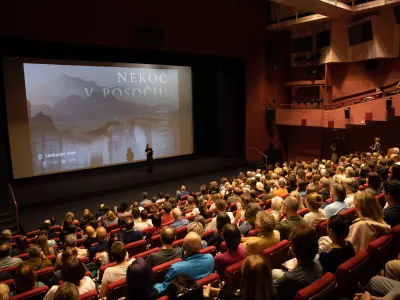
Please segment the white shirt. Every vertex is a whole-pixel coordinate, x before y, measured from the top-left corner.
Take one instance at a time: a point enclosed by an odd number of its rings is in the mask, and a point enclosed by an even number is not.
[[[118,266],[118,265],[111,267],[106,268],[106,269],[103,275],[101,283],[107,285],[113,282],[126,277],[127,271],[128,266],[129,268],[129,264],[127,264],[123,266]]]
[[[141,231],[149,227],[150,224],[150,227],[153,227],[152,221],[151,219],[147,219],[146,222],[141,222],[143,221],[137,222],[135,222],[134,228],[139,231]]]
[[[352,194],[348,194],[346,198],[345,199],[345,203],[350,207],[348,208],[354,207],[353,201],[354,203],[354,197],[355,193]]]
[[[93,280],[89,277],[85,276],[84,278],[85,280],[85,284],[80,287],[78,287],[79,293],[81,295],[97,288]],[[54,298],[54,296],[59,286],[60,285],[55,285],[50,289],[46,295],[43,300],[53,300]]]
[[[217,230],[216,217],[214,217],[208,226],[208,228],[206,229],[211,230],[209,229]],[[235,219],[232,212],[227,212],[227,214],[230,218],[232,224],[235,220]]]
[[[323,209],[319,208],[318,212],[310,212],[308,213],[303,217],[306,222],[311,226],[315,228],[318,224],[320,222],[327,219],[326,215]]]

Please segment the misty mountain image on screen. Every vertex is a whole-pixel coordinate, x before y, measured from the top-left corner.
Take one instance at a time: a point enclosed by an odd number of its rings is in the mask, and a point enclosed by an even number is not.
[[[27,103],[34,174],[40,174],[137,161],[146,159],[144,151],[147,142],[152,144],[155,158],[180,155],[179,134],[178,70],[159,70],[135,68],[73,66],[33,64],[24,64]],[[151,84],[145,83],[117,82],[117,72],[144,72],[158,74],[162,71],[167,73],[168,84],[157,83]],[[113,96],[110,91],[116,88],[121,90],[137,88],[135,96],[117,93]],[[102,88],[107,88],[111,93],[105,94]],[[146,98],[142,91],[148,88]],[[160,96],[160,88],[166,88]],[[92,78],[102,82],[96,83]]]

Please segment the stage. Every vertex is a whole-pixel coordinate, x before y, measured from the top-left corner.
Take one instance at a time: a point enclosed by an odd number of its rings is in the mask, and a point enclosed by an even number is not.
[[[212,157],[204,157],[193,155],[159,160],[155,160],[153,173],[148,175],[145,163],[139,163],[81,171],[76,171],[67,173],[43,176],[20,180],[16,180],[12,185],[19,206],[20,218],[23,227],[27,230],[36,229],[45,218],[55,214],[60,223],[63,219],[64,215],[67,211],[73,211],[79,219],[85,207],[95,211],[101,202],[111,205],[116,205],[124,200],[130,204],[135,200],[140,200],[142,191],[147,191],[150,196],[156,196],[157,192],[162,191],[166,193],[174,194],[181,184],[185,184],[190,191],[194,190],[198,191],[201,184],[206,184],[213,180],[219,180],[221,176],[231,176],[236,175],[241,171],[247,170],[245,160],[237,159],[224,159]]]

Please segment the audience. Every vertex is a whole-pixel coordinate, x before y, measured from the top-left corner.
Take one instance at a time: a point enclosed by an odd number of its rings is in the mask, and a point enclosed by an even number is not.
[[[184,252],[184,256],[182,261],[174,264],[170,267],[166,275],[163,283],[159,283],[154,286],[157,290],[160,295],[163,295],[166,290],[171,282],[175,279],[178,274],[183,273],[190,277],[193,280],[198,280],[202,278],[207,276],[213,272],[214,266],[214,260],[212,254],[200,254],[199,252],[201,249],[202,244],[201,237],[197,234],[193,232],[189,232],[184,239],[183,246],[185,250]]]
[[[79,300],[80,298],[79,291],[77,287],[72,283],[68,282],[65,282],[61,285],[60,285],[56,292],[54,296],[54,300]]]
[[[172,211],[172,216],[173,214],[174,221],[170,226],[173,228],[177,229],[184,226],[187,226],[189,223],[188,219],[186,219],[182,218],[182,213],[180,209],[178,208],[174,208]]]
[[[136,230],[134,227],[135,224],[132,218],[129,218],[125,220],[125,229],[121,231],[122,239],[124,244],[127,244],[138,241],[142,239],[143,239],[143,235],[141,231]]]
[[[113,259],[112,254],[112,250],[111,250],[114,243],[118,242],[122,242],[121,234],[118,232],[113,232],[115,233],[111,233],[107,242],[107,247],[105,251],[97,253],[95,256],[95,260],[101,264],[102,266],[114,262]],[[126,255],[126,259],[129,259],[129,256],[127,252]]]
[[[53,248],[51,247],[49,247],[48,242],[46,235],[41,234],[36,238],[35,243],[35,244],[39,245],[43,253],[46,257],[50,255],[55,255],[55,252]]]
[[[227,213],[223,212],[217,215],[216,220],[217,218],[216,224],[217,222],[217,229],[214,234],[211,238],[208,243],[209,246],[215,246],[218,252],[220,250],[220,246],[224,239],[222,232],[223,227],[227,224],[230,224],[231,222],[230,218]]]
[[[34,245],[29,248],[29,258],[23,262],[23,265],[28,265],[35,271],[48,267],[52,266],[52,264],[50,260],[44,255],[42,250],[39,245]]]
[[[368,192],[372,194],[374,196],[378,196],[381,192],[381,178],[377,172],[369,172],[367,176],[367,179],[368,187],[366,190],[366,192]]]
[[[29,241],[27,237],[22,235],[21,237],[16,238],[16,247],[13,248],[12,254],[13,256],[28,253],[29,249]]]
[[[327,217],[328,218],[341,212],[347,209],[348,209],[348,205],[344,202],[346,197],[346,192],[344,186],[336,183],[332,186],[331,191],[331,197],[334,201],[332,203],[326,206],[325,205],[324,211]]]
[[[227,214],[229,217],[232,224],[235,220],[234,216],[233,216],[232,212],[226,212],[226,202],[222,199],[218,199],[215,203],[215,209],[214,213],[217,215],[223,213],[227,213]],[[216,230],[217,229],[216,218],[215,216],[210,223],[208,227],[208,229]]]
[[[277,220],[280,212],[283,205],[284,200],[280,197],[273,197],[271,200],[271,209],[270,214],[273,215],[276,220]]]
[[[299,209],[300,203],[298,199],[292,196],[287,196],[284,201],[279,215],[277,219],[276,229],[280,234],[280,240],[284,240],[289,238],[290,233],[293,228],[301,224],[307,224],[302,217],[297,214]],[[287,218],[283,221],[284,216]]]
[[[345,202],[348,206],[350,208],[355,206],[353,204],[354,200],[354,195],[358,192],[359,186],[359,182],[354,178],[346,178],[343,183],[346,191],[346,195]]]
[[[162,225],[161,216],[157,211],[157,213],[153,215],[153,221],[152,219],[153,225],[153,226],[150,230],[149,234],[151,235],[155,235],[160,234],[160,233],[162,229]]]
[[[186,191],[186,187],[183,185],[182,184],[180,192],[178,189],[176,196],[177,199],[180,200],[180,198],[184,196],[189,195],[189,192]]]
[[[107,213],[106,219],[104,223],[105,228],[106,227],[110,225],[114,225],[118,223],[118,217],[113,213],[115,212],[109,211]]]
[[[384,210],[384,221],[392,227],[394,227],[400,224],[400,181],[395,180],[392,180],[385,182],[384,187],[385,195],[385,199],[387,203],[387,207]]]
[[[12,233],[9,229],[6,229],[2,230],[0,238],[0,245],[4,244],[5,243],[12,243],[15,241],[10,237],[12,237]]]
[[[168,222],[174,221],[174,218],[172,214],[171,215],[172,207],[172,206],[170,202],[165,202],[163,206],[164,213],[161,219],[162,224],[164,224]]]
[[[86,225],[85,231],[86,235],[84,236],[84,240],[83,245],[85,249],[89,249],[90,248],[92,244],[97,242],[97,238],[95,229],[92,226],[88,225],[87,227]]]
[[[93,261],[93,259],[97,253],[101,252],[106,250],[107,246],[107,240],[106,242],[107,234],[106,229],[103,227],[98,227],[96,231],[97,240],[97,244],[93,245],[89,248],[89,257],[90,261]],[[79,254],[79,249],[78,252]]]
[[[63,246],[64,248],[67,247],[73,248],[77,250],[77,257],[79,258],[83,258],[88,256],[88,251],[85,249],[83,249],[77,248],[77,239],[76,235],[72,234],[71,234],[67,236],[66,237],[65,242]],[[56,264],[55,268],[58,269],[61,267],[61,257],[62,253],[58,253],[56,260]],[[104,231],[106,230],[103,227]]]
[[[187,233],[192,232],[194,232],[197,233],[201,238],[204,232],[204,228],[203,226],[200,222],[194,221],[188,225],[187,229]],[[207,241],[203,240],[202,241],[202,248],[206,248],[208,245]]]
[[[14,295],[20,294],[45,285],[41,282],[37,282],[37,280],[34,271],[30,266],[26,264],[22,264],[17,268],[16,273],[14,280],[15,286],[15,291],[13,291],[9,293],[9,297],[16,296]]]
[[[315,228],[320,222],[326,220],[327,218],[325,213],[323,209],[321,209],[322,203],[323,205],[323,200],[321,195],[316,193],[313,193],[306,196],[306,201],[305,199],[307,209],[309,210],[309,213],[305,214],[303,218],[308,224],[309,225]]]
[[[330,182],[328,178],[324,177],[320,179],[320,190],[318,191],[318,195],[319,193],[323,198],[324,203],[329,197],[330,199]]]
[[[288,192],[286,188],[287,182],[285,178],[281,177],[278,181],[278,185],[280,187],[274,191],[273,194],[274,196],[278,196],[281,197],[287,194],[288,194]]]
[[[143,207],[147,205],[152,204],[152,201],[148,199],[148,194],[147,192],[143,192],[142,195],[143,199],[140,203],[140,206]]]
[[[22,263],[22,261],[20,258],[16,258],[12,257],[11,258],[12,248],[10,243],[2,243],[4,244],[0,245],[0,271],[5,268],[16,266]]]
[[[142,210],[140,213],[140,220],[136,221],[134,221],[134,228],[139,231],[141,231],[148,228],[153,227],[152,220],[148,218],[148,213],[146,210]]]
[[[126,296],[126,300],[138,300],[136,299],[145,300],[156,300],[158,292],[154,287],[154,278],[151,267],[144,259],[140,258],[136,260],[133,260],[129,267],[126,275],[127,279]]]
[[[239,227],[240,233],[244,235],[245,236],[247,236],[249,231],[255,228],[255,222],[257,213],[263,209],[257,204],[259,203],[249,203],[246,207],[246,208],[244,216],[245,220],[241,223]]]

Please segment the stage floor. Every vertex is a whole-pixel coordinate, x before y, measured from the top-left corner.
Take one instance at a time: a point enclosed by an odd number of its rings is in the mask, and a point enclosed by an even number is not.
[[[83,175],[77,172],[35,178],[18,182],[13,185],[15,195],[19,206],[21,224],[27,230],[33,230],[38,228],[44,219],[55,215],[61,223],[66,212],[73,211],[79,219],[85,207],[95,211],[102,202],[114,206],[123,201],[131,204],[133,200],[140,200],[142,192],[147,191],[150,196],[155,196],[160,191],[173,195],[182,183],[186,185],[189,191],[199,191],[200,185],[208,183],[213,180],[218,180],[223,176],[232,176],[248,169],[244,160],[232,159],[224,159],[208,157],[189,156],[189,157],[176,158],[169,160],[155,161],[155,166],[152,174],[148,174],[144,164],[136,164],[117,169],[111,168],[104,168],[87,172]]]

